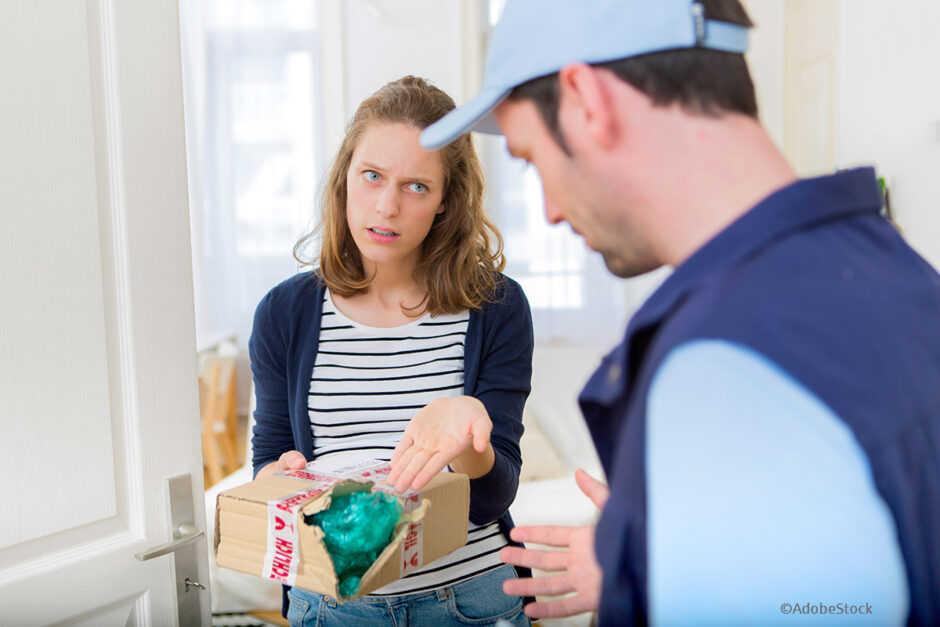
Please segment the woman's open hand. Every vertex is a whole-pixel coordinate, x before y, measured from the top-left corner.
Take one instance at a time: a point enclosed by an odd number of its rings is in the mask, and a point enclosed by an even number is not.
[[[492,428],[492,423],[484,406],[478,399],[468,396],[441,398],[433,401],[423,408],[412,418],[391,458],[391,472],[387,481],[400,493],[409,488],[419,490],[449,464],[454,471],[464,473],[473,478],[483,476],[492,468],[495,456],[489,441]]]

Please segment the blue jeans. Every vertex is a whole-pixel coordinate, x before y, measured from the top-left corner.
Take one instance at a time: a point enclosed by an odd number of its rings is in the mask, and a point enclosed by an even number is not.
[[[290,603],[287,617],[292,627],[349,626],[404,625],[443,627],[451,625],[495,625],[497,620],[504,621],[510,626],[528,627],[530,622],[523,612],[523,601],[521,597],[508,596],[502,592],[502,581],[516,577],[515,569],[509,565],[505,565],[452,585],[425,592],[385,597],[365,596],[353,601],[341,604],[331,597],[295,587],[287,592]]]

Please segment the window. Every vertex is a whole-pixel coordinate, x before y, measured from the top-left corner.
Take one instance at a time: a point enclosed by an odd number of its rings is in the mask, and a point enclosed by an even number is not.
[[[212,0],[181,5],[193,224],[193,239],[197,310],[197,334],[204,338],[220,332],[234,333],[243,348],[247,343],[255,307],[266,291],[297,270],[289,253],[294,243],[313,223],[316,187],[323,164],[319,152],[320,118],[317,81],[319,56],[317,0]]]
[[[521,284],[529,299],[532,310],[537,341],[601,348],[607,348],[620,340],[626,323],[627,300],[624,282],[612,276],[607,270],[600,255],[588,249],[581,238],[573,233],[567,225],[552,226],[545,220],[541,182],[535,168],[509,156],[503,138],[478,135],[478,145],[487,170],[488,205],[505,240],[506,273]],[[489,0],[489,30],[497,20],[505,0]]]

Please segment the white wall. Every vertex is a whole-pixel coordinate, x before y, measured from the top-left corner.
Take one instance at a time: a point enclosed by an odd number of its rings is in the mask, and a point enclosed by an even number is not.
[[[464,99],[462,92],[462,66],[460,45],[462,25],[460,3],[431,0],[412,0],[392,7],[390,2],[378,2],[374,0],[352,0],[345,3],[347,66],[346,100],[352,108],[385,83],[406,74],[412,74],[430,79],[460,102]]]
[[[765,127],[778,146],[783,147],[785,108],[784,33],[785,0],[745,0],[744,5],[755,25],[751,32],[751,44],[747,55],[747,59],[756,88],[760,118]]]
[[[326,154],[331,156],[342,139],[346,125],[360,102],[386,83],[408,74],[428,79],[453,97],[458,104],[472,97],[478,87],[482,54],[481,21],[481,4],[476,0],[408,0],[323,0],[323,41],[326,64],[321,88],[325,101],[332,101],[326,112]]]
[[[894,215],[909,242],[935,266],[940,266],[940,187],[933,183],[940,175],[940,79],[936,79],[936,65],[940,58],[940,3],[935,0],[897,0],[889,4],[875,0],[840,0],[837,32],[831,34],[838,41],[837,90],[835,117],[836,156],[838,168],[872,164],[888,179]],[[785,34],[786,0],[743,0],[755,24],[748,58],[757,90],[762,122],[779,146],[783,146],[785,110]]]
[[[936,267],[940,267],[940,99],[940,83],[937,66],[940,61],[940,3],[935,0],[896,0],[890,4],[873,0],[842,0],[840,8],[838,155],[840,166],[875,165],[888,179],[894,215],[910,243]]]

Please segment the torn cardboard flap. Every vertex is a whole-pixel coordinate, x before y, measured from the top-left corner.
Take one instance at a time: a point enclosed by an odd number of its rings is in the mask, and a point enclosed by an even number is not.
[[[314,461],[302,470],[269,476],[221,493],[217,499],[215,543],[218,565],[339,598],[337,578],[319,526],[304,523],[304,517],[328,509],[333,497],[360,491],[381,491],[397,496],[403,509],[391,541],[361,578],[357,595],[340,600],[357,598],[392,582],[466,544],[469,509],[469,481],[465,474],[442,473],[435,477],[420,491],[398,495],[384,481],[390,469],[387,462],[372,462],[339,468],[319,465]]]

